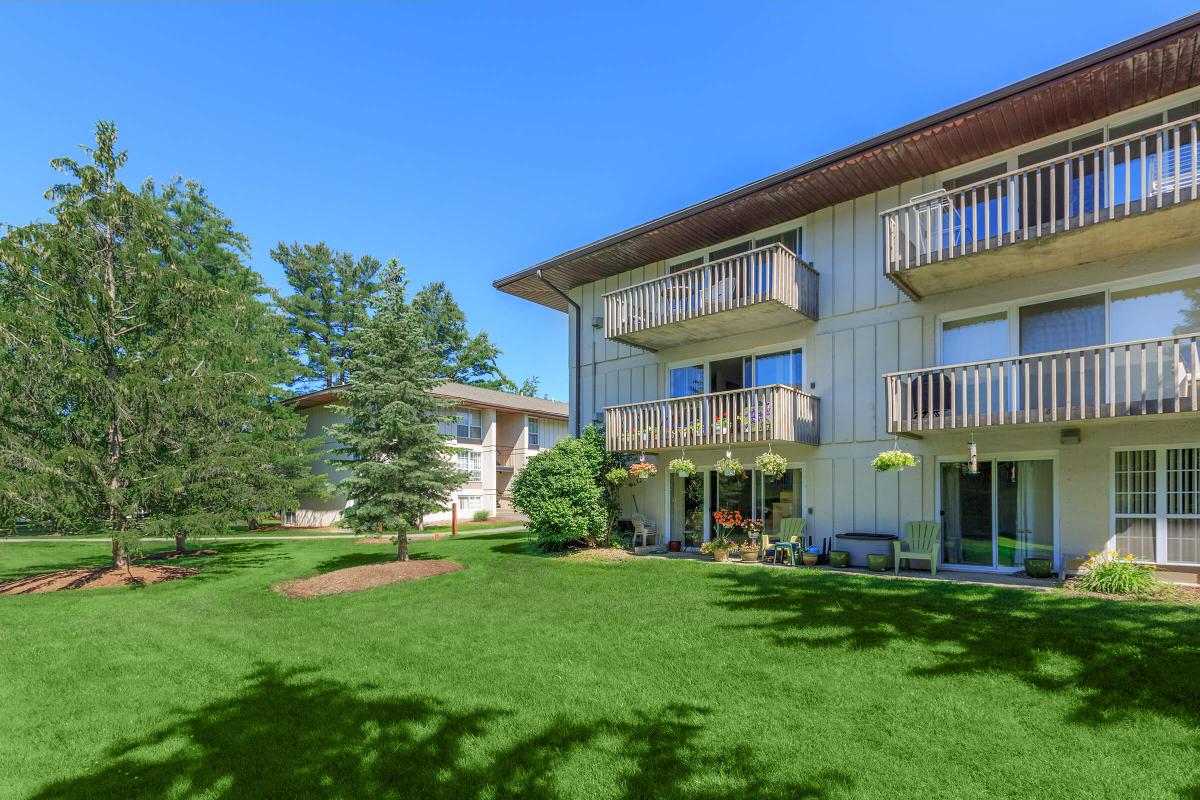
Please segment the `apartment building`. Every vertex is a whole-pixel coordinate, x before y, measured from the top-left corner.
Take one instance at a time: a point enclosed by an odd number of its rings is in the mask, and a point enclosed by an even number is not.
[[[441,430],[456,451],[455,458],[460,469],[468,474],[468,480],[452,494],[451,503],[457,507],[460,517],[469,518],[481,510],[491,515],[513,513],[510,491],[511,480],[533,454],[551,447],[568,433],[568,404],[456,383],[446,383],[437,387],[433,394],[455,402],[454,419],[443,424]],[[327,434],[329,427],[343,420],[332,408],[347,386],[343,385],[298,396],[285,401],[307,417],[306,437],[325,440],[320,452],[327,453],[337,445]],[[302,498],[298,509],[284,512],[284,524],[299,527],[320,527],[338,524],[347,501],[336,494],[328,498]],[[319,458],[313,464],[314,472],[325,475],[334,487],[349,474]],[[452,513],[448,506],[447,511],[427,517],[427,522],[449,521]]]
[[[637,509],[657,520],[670,538],[694,547],[711,534],[711,511],[735,507],[777,528],[784,517],[803,516],[815,541],[851,532],[903,533],[906,521],[941,521],[943,569],[1020,571],[1026,557],[1049,557],[1069,571],[1090,551],[1113,547],[1159,565],[1173,579],[1196,582],[1200,566],[1200,358],[1200,170],[1200,15],[1195,15],[834,153],[537,264],[494,282],[503,291],[570,314],[571,428],[603,420],[610,449],[643,454],[660,472],[636,489]],[[876,473],[872,458],[896,445],[920,458],[916,468]],[[777,480],[753,470],[755,456],[769,449],[788,458],[789,470]],[[712,468],[727,452],[748,467],[745,476],[726,477]],[[697,463],[698,475],[668,475],[667,463],[683,455]],[[841,542],[859,564],[872,545]]]

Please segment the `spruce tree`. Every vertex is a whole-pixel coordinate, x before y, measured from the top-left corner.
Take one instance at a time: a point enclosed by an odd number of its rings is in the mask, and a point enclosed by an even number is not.
[[[288,358],[281,320],[258,298],[262,281],[240,263],[245,242],[195,185],[175,183],[160,191],[151,182],[134,192],[119,181],[127,155],[116,148],[117,130],[111,123],[99,123],[87,160],[57,159],[51,163],[68,178],[48,191],[53,219],[10,230],[0,244],[0,511],[70,529],[100,524],[112,534],[113,566],[124,566],[145,519],[175,530],[271,503],[310,479],[297,468],[307,460],[297,437],[302,422],[276,407],[274,384],[298,368]]]
[[[349,382],[350,343],[354,335],[367,321],[381,263],[368,255],[356,259],[349,253],[335,251],[322,242],[315,245],[281,243],[271,251],[272,258],[282,266],[293,294],[278,297],[278,303],[288,319],[297,344],[297,351],[305,365],[305,376],[296,382],[296,389],[328,388]]]
[[[338,487],[349,502],[343,517],[357,534],[390,529],[397,530],[397,560],[408,560],[408,531],[422,528],[425,515],[447,508],[451,493],[467,478],[453,466],[445,436],[438,431],[438,423],[449,418],[450,404],[430,393],[439,380],[439,357],[427,337],[421,316],[412,312],[405,299],[406,285],[403,269],[392,262],[385,270],[374,316],[355,337],[350,369],[354,377],[344,405],[336,409],[348,420],[329,429],[330,437],[340,445],[334,449],[330,463],[352,472]]]

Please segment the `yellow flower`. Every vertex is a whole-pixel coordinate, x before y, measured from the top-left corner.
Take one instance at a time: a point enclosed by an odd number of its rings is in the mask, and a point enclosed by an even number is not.
[[[1114,550],[1112,550],[1109,554],[1113,557],[1117,557],[1118,555],[1118,551]]]
[[[1093,558],[1098,554],[1094,551],[1089,551],[1088,554],[1089,557]]]

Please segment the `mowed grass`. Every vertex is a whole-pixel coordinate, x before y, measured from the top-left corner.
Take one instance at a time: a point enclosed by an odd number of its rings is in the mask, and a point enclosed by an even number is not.
[[[0,796],[17,798],[700,798],[1194,798],[1200,796],[1200,614],[1195,607],[1097,600],[1006,589],[651,559],[604,563],[537,556],[519,533],[414,544],[415,556],[456,559],[467,567],[461,572],[349,595],[295,601],[271,592],[272,583],[388,557],[390,547],[331,541],[221,543],[222,555],[192,561],[204,569],[197,577],[143,587],[0,599]],[[0,578],[106,560],[105,545],[68,543],[0,544]]]

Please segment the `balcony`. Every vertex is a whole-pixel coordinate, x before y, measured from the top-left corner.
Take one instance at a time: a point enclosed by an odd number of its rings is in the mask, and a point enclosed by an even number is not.
[[[771,244],[748,252],[694,267],[606,294],[603,298],[605,337],[610,339],[652,350],[818,318],[818,273],[783,245]]]
[[[883,212],[885,274],[912,298],[970,287],[1153,249],[1176,242],[1200,238],[1200,204],[1191,203],[1198,195],[1197,127],[1200,115],[1151,129],[949,191],[938,191],[914,198],[908,204]]]
[[[496,446],[496,468],[498,472],[514,472],[524,466],[525,460],[525,455],[524,451],[519,451],[510,446]]]
[[[891,434],[912,435],[941,430],[1055,423],[1074,423],[1087,420],[1157,417],[1200,410],[1199,334],[1193,334],[890,373],[885,375],[888,430]]]
[[[605,411],[606,446],[610,451],[655,451],[669,448],[723,446],[762,442],[791,442],[816,445],[819,440],[819,399],[788,385],[767,386],[609,407]]]

